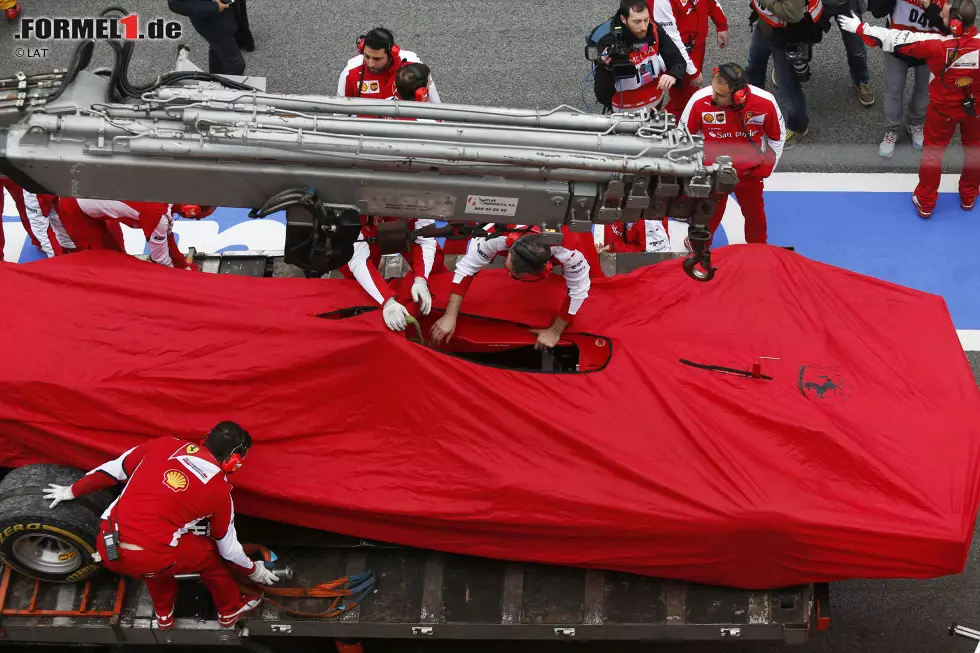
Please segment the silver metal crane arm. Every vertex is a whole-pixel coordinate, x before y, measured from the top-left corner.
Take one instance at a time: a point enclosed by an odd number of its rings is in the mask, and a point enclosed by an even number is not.
[[[55,75],[63,89],[48,103],[39,84],[51,82],[51,77],[36,77],[33,88],[19,78],[20,105],[0,113],[0,171],[30,190],[63,196],[251,208],[253,218],[287,208],[287,253],[324,243],[327,251],[342,240],[346,252],[361,215],[430,219],[469,225],[466,230],[447,230],[448,237],[463,237],[483,223],[538,224],[550,230],[590,230],[593,224],[670,217],[690,222],[695,233],[703,232],[719,198],[732,190],[738,178],[727,158],[705,166],[702,143],[665,114],[643,111],[599,116],[564,107],[546,111],[268,93],[224,88],[218,82],[194,80],[161,86],[124,101],[107,102],[109,79],[83,70],[71,78]],[[410,236],[404,230],[388,239],[400,246]],[[333,266],[339,255],[312,267]],[[703,264],[708,251],[695,243]]]

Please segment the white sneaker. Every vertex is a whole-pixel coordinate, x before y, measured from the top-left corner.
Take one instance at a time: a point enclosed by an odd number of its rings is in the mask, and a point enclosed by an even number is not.
[[[898,137],[898,132],[894,130],[886,130],[879,147],[879,155],[884,158],[890,158],[893,156]]]
[[[923,125],[912,125],[907,128],[911,138],[913,148],[920,151],[923,149],[924,139],[924,129]]]

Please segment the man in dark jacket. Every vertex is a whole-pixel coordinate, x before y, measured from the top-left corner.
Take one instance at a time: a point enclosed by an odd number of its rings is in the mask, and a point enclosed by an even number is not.
[[[232,6],[219,0],[168,0],[169,7],[173,12],[190,18],[192,26],[209,43],[209,72],[214,74],[243,75],[246,65],[236,38],[238,26]]]
[[[684,77],[687,65],[682,54],[660,25],[651,22],[649,9],[645,0],[622,0],[619,10],[613,20],[614,27],[621,27],[621,33],[611,32],[599,40],[598,46],[601,59],[596,68],[594,90],[598,102],[608,110],[628,110],[661,105],[668,91]],[[627,77],[618,77],[614,72],[614,68],[631,69],[634,73]],[[620,39],[629,53],[617,56],[614,49]]]

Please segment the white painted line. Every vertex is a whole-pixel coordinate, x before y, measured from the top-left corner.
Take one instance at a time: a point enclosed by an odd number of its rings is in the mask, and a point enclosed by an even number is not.
[[[913,173],[775,173],[765,180],[765,191],[786,191],[849,192],[869,192],[912,193],[918,182],[918,175]],[[942,174],[939,192],[957,192],[959,174]]]
[[[964,350],[970,352],[980,352],[980,330],[957,330],[957,334],[959,337]]]

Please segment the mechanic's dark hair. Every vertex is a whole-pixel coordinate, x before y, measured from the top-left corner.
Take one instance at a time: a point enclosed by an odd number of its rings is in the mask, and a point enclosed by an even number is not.
[[[415,91],[428,85],[429,80],[430,70],[424,63],[410,63],[402,66],[396,75],[395,85],[398,96],[403,100],[415,101]]]
[[[539,234],[529,234],[521,237],[511,246],[510,251],[513,255],[510,260],[515,274],[536,274],[541,272],[550,260],[551,250],[550,246],[545,243],[543,237]]]
[[[364,45],[373,49],[379,49],[383,50],[390,55],[395,42],[393,34],[384,27],[376,27],[366,34],[364,40]]]
[[[211,451],[219,462],[226,460],[232,453],[240,453],[243,457],[253,444],[250,434],[238,424],[232,421],[222,421],[212,428],[204,440],[202,444]]]
[[[644,11],[649,11],[649,7],[646,0],[621,0],[619,11],[618,13],[624,20],[628,18],[631,12],[641,13]]]
[[[976,21],[977,11],[975,3],[971,0],[961,0],[958,6],[957,13],[965,28],[973,27]]]

